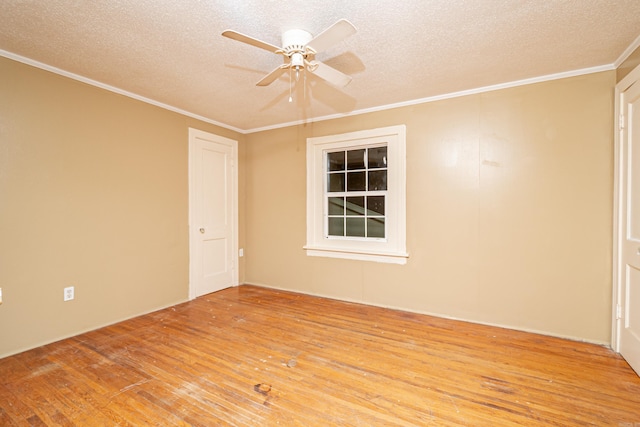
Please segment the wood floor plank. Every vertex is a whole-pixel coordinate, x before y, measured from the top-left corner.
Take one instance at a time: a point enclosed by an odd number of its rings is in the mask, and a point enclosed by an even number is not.
[[[0,408],[0,426],[28,426],[26,419],[35,415],[29,406],[24,404],[17,396],[10,392],[2,385],[0,385],[0,402],[3,402]]]
[[[624,427],[640,425],[640,379],[623,359],[606,347],[498,328],[250,286],[240,286],[0,360],[0,425],[14,426],[112,426],[317,426],[607,426]]]

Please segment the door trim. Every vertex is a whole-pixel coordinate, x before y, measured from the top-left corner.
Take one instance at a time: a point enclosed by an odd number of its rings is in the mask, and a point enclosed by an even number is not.
[[[619,353],[620,349],[620,336],[621,318],[618,318],[618,307],[621,307],[622,287],[622,283],[620,279],[624,273],[622,270],[622,265],[620,257],[623,240],[622,231],[622,217],[623,213],[620,206],[624,196],[621,192],[622,190],[621,186],[623,170],[621,166],[622,158],[621,142],[622,134],[622,129],[620,125],[622,111],[621,98],[621,94],[634,84],[640,80],[640,65],[634,69],[618,83],[615,88],[614,115],[614,190],[613,213],[613,222],[612,287],[612,321],[611,348],[615,351]]]
[[[195,145],[198,139],[202,139],[232,147],[232,192],[232,260],[233,264],[232,281],[232,286],[238,286],[239,282],[238,235],[238,142],[234,140],[200,130],[193,128],[189,128],[188,147],[188,159],[189,217],[188,229],[189,235],[189,301],[197,297],[196,292],[197,287],[194,281],[197,276],[195,273],[195,251],[196,240],[194,237],[199,225],[195,223],[194,216],[195,196],[197,189],[195,178],[194,166]]]

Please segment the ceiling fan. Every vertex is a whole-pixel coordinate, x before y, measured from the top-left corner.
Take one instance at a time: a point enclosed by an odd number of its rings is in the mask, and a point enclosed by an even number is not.
[[[357,31],[354,25],[346,19],[341,19],[314,37],[309,32],[298,29],[292,29],[284,32],[282,36],[282,48],[232,30],[227,30],[222,33],[223,36],[284,56],[284,63],[257,82],[257,86],[266,86],[272,83],[286,71],[295,72],[297,80],[301,71],[306,70],[336,86],[341,87],[345,86],[351,81],[351,77],[315,59],[315,55],[348,37]]]

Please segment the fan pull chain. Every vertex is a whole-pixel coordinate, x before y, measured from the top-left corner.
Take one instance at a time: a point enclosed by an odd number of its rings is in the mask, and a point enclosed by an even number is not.
[[[303,83],[303,100],[306,101],[307,83],[307,71],[305,66],[304,70]]]
[[[293,69],[289,68],[290,73],[290,79],[289,96],[289,103],[293,102],[292,101],[292,70]]]

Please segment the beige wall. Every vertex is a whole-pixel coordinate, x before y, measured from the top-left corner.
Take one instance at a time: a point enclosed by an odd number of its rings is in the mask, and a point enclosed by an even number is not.
[[[188,127],[194,127],[240,141],[240,246],[245,248],[245,257],[240,259],[240,281],[392,307],[514,327],[599,342],[609,342],[611,285],[612,100],[616,74],[612,71],[244,136],[0,57],[0,283],[5,301],[0,307],[0,357],[186,300],[188,288],[188,210],[187,145]],[[305,138],[399,124],[407,124],[408,184],[407,218],[409,261],[406,266],[306,257],[302,247],[305,242]],[[62,288],[76,286],[76,300],[63,303]]]
[[[0,284],[5,302],[0,307],[0,357],[186,300],[188,296],[188,128],[193,127],[238,140],[239,134],[0,57]],[[76,300],[63,303],[63,287],[75,285]],[[243,167],[244,150],[240,143],[240,167]],[[240,204],[243,211],[244,196],[241,191]],[[242,175],[239,186],[244,187]]]
[[[246,282],[267,286],[541,332],[602,343],[610,343],[613,130],[612,125],[615,70],[306,125],[251,134],[246,137]],[[306,201],[306,138],[398,124],[407,125],[407,239],[410,258],[405,266],[304,256]]]

